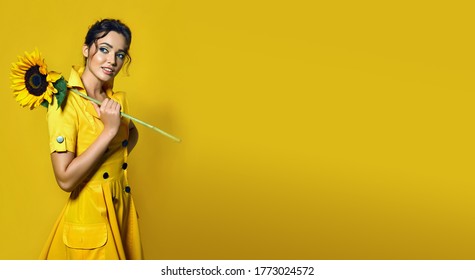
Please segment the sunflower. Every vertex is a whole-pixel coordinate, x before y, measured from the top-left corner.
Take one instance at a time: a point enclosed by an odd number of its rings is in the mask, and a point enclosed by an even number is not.
[[[62,74],[52,71],[48,73],[46,64],[37,49],[29,55],[26,51],[24,57],[18,57],[18,62],[12,64],[11,73],[12,87],[17,102],[23,107],[28,107],[31,109],[37,108],[40,104],[46,107],[53,102],[53,95],[58,93],[58,89],[54,86],[61,80],[61,85],[63,85],[64,80],[61,75]]]

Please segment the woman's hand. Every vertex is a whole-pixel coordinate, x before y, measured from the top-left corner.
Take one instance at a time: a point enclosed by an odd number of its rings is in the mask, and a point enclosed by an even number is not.
[[[121,121],[121,116],[120,112],[121,108],[120,104],[113,100],[108,98],[105,98],[100,106],[94,103],[93,104],[100,118],[104,125],[104,132],[108,134],[112,137],[116,135],[119,129]]]

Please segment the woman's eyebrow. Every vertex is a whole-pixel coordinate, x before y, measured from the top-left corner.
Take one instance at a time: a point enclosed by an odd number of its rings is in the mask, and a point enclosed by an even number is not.
[[[111,48],[113,48],[113,46],[108,43],[104,42],[103,42],[99,45],[106,45]]]
[[[113,46],[106,42],[103,42],[99,45],[105,45],[112,49],[113,49]],[[125,50],[121,49],[120,49],[117,51],[125,52]]]

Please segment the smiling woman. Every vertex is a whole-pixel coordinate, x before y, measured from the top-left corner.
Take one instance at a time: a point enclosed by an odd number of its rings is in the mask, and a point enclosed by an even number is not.
[[[55,225],[41,254],[41,259],[143,259],[137,214],[127,177],[128,156],[138,140],[138,133],[132,120],[121,118],[121,112],[127,112],[127,100],[124,92],[113,92],[113,81],[125,63],[131,62],[128,53],[131,41],[131,30],[119,20],[106,19],[97,22],[89,29],[82,50],[85,60],[84,67],[74,67],[68,82],[70,90],[78,91],[101,102],[101,106],[75,94],[69,94],[63,105],[58,109],[53,106],[48,107],[47,117],[50,139],[50,151],[54,174],[59,187],[63,190],[71,193],[67,203]]]

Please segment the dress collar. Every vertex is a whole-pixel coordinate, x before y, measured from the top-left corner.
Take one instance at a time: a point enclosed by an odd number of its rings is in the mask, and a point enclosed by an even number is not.
[[[81,92],[83,92],[88,95],[82,82],[81,77],[84,71],[85,67],[83,66],[73,66],[71,72],[68,82],[69,87],[80,89]],[[107,87],[105,90],[107,96],[111,99],[114,94],[114,93],[111,87]]]
[[[84,71],[84,67],[73,66],[71,72],[68,82],[68,86],[72,88],[75,88],[81,92],[87,95],[85,88],[81,79],[81,76]],[[83,99],[84,109],[90,114],[96,118],[100,118],[99,117],[91,101],[86,100],[85,98],[80,98]],[[113,92],[112,88],[107,88],[105,91],[108,98],[113,98],[114,93]]]

